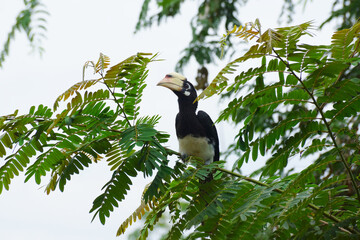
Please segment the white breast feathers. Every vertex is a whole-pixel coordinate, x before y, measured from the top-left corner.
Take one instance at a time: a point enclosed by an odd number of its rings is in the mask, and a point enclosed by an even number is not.
[[[185,137],[180,139],[179,140],[179,150],[182,155],[189,156],[193,156],[201,158],[204,160],[205,164],[209,164],[213,162],[214,154],[214,146],[210,143],[208,138],[204,137],[199,138],[189,135]]]

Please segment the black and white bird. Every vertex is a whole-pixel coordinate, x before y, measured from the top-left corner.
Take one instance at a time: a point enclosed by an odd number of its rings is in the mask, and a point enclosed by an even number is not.
[[[197,95],[195,88],[185,77],[178,73],[174,72],[166,75],[157,85],[168,88],[174,92],[178,97],[179,112],[176,117],[176,132],[179,143],[179,151],[184,159],[189,156],[199,157],[203,159],[206,165],[219,160],[219,141],[217,131],[213,122],[207,113],[203,111],[199,111],[196,113],[198,102],[196,101]]]

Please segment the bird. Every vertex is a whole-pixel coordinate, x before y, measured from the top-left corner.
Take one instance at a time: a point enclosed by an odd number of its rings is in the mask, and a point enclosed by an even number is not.
[[[184,76],[175,72],[173,72],[166,75],[157,85],[160,86],[165,87],[171,90],[177,95],[178,99],[179,113],[176,115],[175,124],[176,133],[179,144],[179,149],[182,159],[192,156],[200,158],[205,162],[203,163],[207,165],[215,161],[219,161],[219,141],[216,128],[210,116],[205,112],[200,110],[196,112],[198,105],[198,101],[196,101],[197,95],[195,88]]]

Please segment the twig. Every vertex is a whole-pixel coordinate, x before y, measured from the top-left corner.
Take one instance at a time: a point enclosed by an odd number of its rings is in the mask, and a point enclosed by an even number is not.
[[[123,113],[123,117],[124,117],[129,126],[133,126],[132,125],[129,120],[125,112],[125,111],[119,103],[114,93],[114,90],[113,92],[105,81],[103,81],[103,82],[113,97],[114,98],[114,102],[116,103],[118,107],[121,111]],[[100,73],[101,76],[103,80],[104,80],[105,80],[103,75],[104,74]]]

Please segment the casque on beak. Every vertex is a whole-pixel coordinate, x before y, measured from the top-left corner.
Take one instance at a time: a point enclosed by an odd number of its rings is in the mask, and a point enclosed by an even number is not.
[[[158,86],[162,86],[170,89],[171,90],[180,92],[182,90],[184,81],[186,80],[186,78],[179,74],[175,73],[170,73],[172,74],[168,74],[156,85]]]

